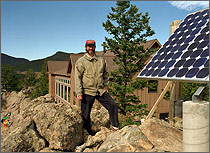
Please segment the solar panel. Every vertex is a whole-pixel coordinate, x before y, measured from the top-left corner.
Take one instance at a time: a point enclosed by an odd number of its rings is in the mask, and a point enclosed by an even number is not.
[[[200,82],[207,83],[209,80],[209,9],[205,9],[188,14],[179,26],[158,51],[144,68],[137,77],[139,78],[154,79],[175,80],[195,82]]]

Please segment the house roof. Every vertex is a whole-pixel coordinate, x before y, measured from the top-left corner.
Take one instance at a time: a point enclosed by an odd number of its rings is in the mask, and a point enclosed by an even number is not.
[[[66,74],[69,62],[67,61],[48,61],[47,64],[47,71],[48,73],[59,74],[65,75]]]
[[[144,43],[145,42],[141,43],[140,44],[140,45],[144,45],[144,49],[147,49],[148,47],[148,49],[152,48],[152,47],[156,42],[160,48],[161,46],[160,42],[156,39],[154,39],[152,40],[147,41]]]
[[[74,69],[75,65],[75,64],[78,59],[79,58],[85,54],[83,53],[75,54],[71,53],[70,56],[69,61],[48,61],[47,66],[47,71],[50,73],[63,75],[67,75],[67,74],[71,73],[71,68],[73,67]],[[97,50],[96,55],[104,57],[105,61],[106,59],[108,71],[112,71],[116,69],[118,66],[113,61],[114,55],[115,57],[114,53],[111,52],[107,50],[105,54],[103,51],[98,51]],[[150,40],[145,43],[140,43],[140,45],[144,45],[144,49],[151,49],[156,42],[160,49],[161,45],[157,39],[152,39],[154,40]]]

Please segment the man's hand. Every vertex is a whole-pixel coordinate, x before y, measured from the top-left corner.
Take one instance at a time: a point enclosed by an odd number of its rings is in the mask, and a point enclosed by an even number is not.
[[[82,100],[83,96],[81,95],[77,95],[77,99]]]
[[[108,89],[106,88],[103,89],[106,90],[108,93]]]

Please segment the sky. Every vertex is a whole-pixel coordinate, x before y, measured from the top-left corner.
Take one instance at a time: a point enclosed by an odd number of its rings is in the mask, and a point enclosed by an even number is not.
[[[96,51],[102,51],[103,47],[100,45],[105,41],[105,37],[110,37],[102,25],[102,23],[107,21],[107,15],[111,12],[111,7],[116,7],[116,1],[1,1],[1,52],[13,57],[29,59],[30,61],[45,58],[54,54],[58,51],[62,51],[68,53],[75,53],[84,52],[85,40],[92,39],[96,41]],[[131,1],[131,4],[136,5],[140,12],[149,13],[150,19],[149,24],[156,33],[151,37],[147,38],[147,40],[156,39],[163,45],[169,36],[169,23],[175,20],[183,20],[188,14],[201,9],[208,8],[210,3],[207,1]]]

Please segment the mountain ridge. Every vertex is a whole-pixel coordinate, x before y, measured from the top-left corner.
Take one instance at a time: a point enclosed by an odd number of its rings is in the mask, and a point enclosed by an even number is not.
[[[52,55],[45,58],[29,61],[28,59],[22,58],[18,58],[10,56],[4,53],[1,53],[1,64],[8,64],[12,67],[14,71],[19,71],[21,72],[29,70],[27,69],[32,69],[36,72],[41,72],[42,64],[43,66],[44,62],[46,59],[54,61],[68,61],[71,53],[67,53],[62,51],[57,51],[56,53]]]

